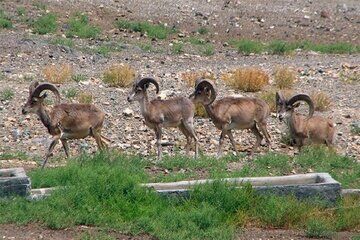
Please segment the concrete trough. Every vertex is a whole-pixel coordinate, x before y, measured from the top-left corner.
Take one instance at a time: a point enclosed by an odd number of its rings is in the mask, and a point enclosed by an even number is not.
[[[289,195],[293,195],[298,199],[302,200],[304,199],[315,198],[320,199],[331,204],[335,203],[341,195],[341,184],[335,180],[327,173],[310,173],[306,174],[302,174],[286,176],[264,177],[229,178],[219,179],[220,181],[224,181],[235,185],[236,186],[241,187],[243,184],[250,183],[256,192],[262,194],[273,194],[282,196]],[[190,192],[194,186],[209,183],[216,181],[212,179],[205,179],[201,180],[185,181],[163,183],[154,183],[142,184],[142,186],[152,188],[161,195],[168,196],[175,196],[188,197]]]
[[[0,169],[0,197],[8,197],[16,195],[19,196],[27,196],[29,193],[31,188],[31,184],[30,179],[26,174],[23,168],[11,168],[9,169]]]

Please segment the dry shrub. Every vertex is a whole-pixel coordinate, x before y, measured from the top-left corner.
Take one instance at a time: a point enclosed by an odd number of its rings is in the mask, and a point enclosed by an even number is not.
[[[93,100],[93,98],[92,94],[84,92],[81,92],[77,97],[78,102],[84,104],[91,104]]]
[[[246,68],[242,68],[236,69],[230,72],[223,74],[221,78],[229,85],[236,89],[238,89],[247,92],[254,92],[259,91],[265,86],[269,83],[269,77],[267,73],[263,70],[258,68],[252,67],[248,67]]]
[[[359,84],[360,82],[360,68],[358,69],[348,69],[344,68],[346,69],[340,71],[339,76],[342,81],[346,83],[355,84]]]
[[[207,118],[208,116],[204,106],[202,104],[198,103],[196,104],[195,105],[195,117],[203,118]]]
[[[67,82],[71,77],[73,73],[73,69],[72,69],[71,65],[67,64],[63,64],[59,66],[55,65],[48,65],[43,69],[43,73],[46,80],[51,83],[57,84],[61,84]]]
[[[276,99],[275,101],[276,96],[276,92],[280,90],[274,89],[269,89],[258,94],[258,97],[263,100],[269,105],[271,112],[276,112]],[[282,91],[281,92],[286,99],[290,99],[289,98],[294,95],[294,92],[291,90],[281,90]]]
[[[191,72],[185,72],[181,74],[181,77],[186,83],[189,87],[193,87],[195,86],[195,82],[197,79],[204,78],[215,81],[216,77],[215,76],[212,72],[206,71],[195,71]]]
[[[274,78],[275,85],[280,89],[287,89],[292,87],[293,86],[297,76],[295,71],[288,67],[284,66],[280,66],[275,69]]]
[[[103,75],[103,79],[104,83],[105,83],[112,87],[127,87],[131,85],[134,80],[136,74],[134,69],[127,64],[115,64],[110,67],[105,71]]]
[[[311,94],[311,98],[313,101],[315,108],[316,111],[326,111],[330,109],[331,105],[331,100],[329,96],[325,93],[321,91],[316,91],[318,92],[314,92]]]

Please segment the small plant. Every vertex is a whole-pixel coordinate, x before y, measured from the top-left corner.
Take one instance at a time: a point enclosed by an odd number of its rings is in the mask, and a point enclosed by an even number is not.
[[[189,40],[190,43],[194,45],[205,45],[206,41],[204,39],[200,38],[190,37]]]
[[[200,27],[197,31],[199,34],[203,35],[208,33],[210,31],[208,29],[204,27]]]
[[[258,97],[263,100],[269,105],[271,112],[276,112],[276,103],[275,99],[276,95],[276,92],[280,90],[277,89],[269,89],[267,90],[262,92],[258,94]],[[284,97],[288,99],[293,95],[293,91],[289,90],[281,90],[281,92],[284,96]]]
[[[72,39],[64,38],[55,38],[51,40],[50,43],[56,45],[65,46],[70,47],[70,48],[74,46],[74,43]]]
[[[45,78],[48,82],[56,84],[60,84],[64,83],[69,80],[70,80],[71,77],[73,72],[72,67],[68,64],[63,64],[59,66],[55,65],[48,65],[44,68],[43,73]]]
[[[346,69],[345,69],[340,71],[339,76],[342,81],[346,83],[353,84],[359,84],[360,82],[360,70],[354,69],[356,70]]]
[[[204,118],[208,117],[207,113],[203,105],[199,103],[195,104],[195,117]]]
[[[166,39],[171,32],[173,32],[172,30],[160,24],[153,24],[146,22],[136,22],[125,20],[119,20],[115,22],[115,25],[120,29],[126,29],[131,30],[135,32],[140,32],[152,38],[161,39]]]
[[[285,66],[280,66],[282,67],[278,67],[275,69],[274,78],[275,85],[280,89],[282,89],[291,88],[296,80],[296,72],[293,70]]]
[[[44,3],[37,1],[38,2],[34,2],[33,5],[34,6],[38,9],[41,10],[46,10],[46,5]]]
[[[87,78],[87,76],[82,74],[75,74],[71,76],[71,79],[76,82],[78,83],[86,80]]]
[[[64,89],[63,94],[64,94],[66,98],[70,99],[74,99],[78,94],[78,91],[74,88],[70,88],[65,91]]]
[[[82,92],[78,94],[77,99],[79,103],[86,104],[91,104],[93,100],[93,98],[92,94],[84,92]]]
[[[248,55],[252,53],[257,54],[257,53],[261,53],[263,50],[263,46],[260,42],[249,40],[243,39],[239,41],[233,41],[232,44],[233,45],[237,48],[238,52],[244,54],[244,55]]]
[[[126,64],[118,64],[112,66],[105,71],[103,77],[103,81],[110,86],[115,87],[127,87],[131,85],[135,77],[135,70],[128,65]]]
[[[0,9],[0,29],[3,28],[12,28],[12,23],[9,17],[7,16],[6,15],[3,10]]]
[[[90,38],[96,38],[100,33],[100,29],[97,27],[90,25],[88,16],[84,14],[77,14],[71,18],[68,23],[69,27],[66,33],[66,36],[69,37]]]
[[[13,90],[9,88],[6,88],[0,92],[0,100],[3,101],[10,101],[14,96],[14,92]]]
[[[236,69],[228,73],[223,74],[221,78],[229,85],[236,89],[238,89],[247,92],[254,92],[259,91],[265,86],[269,83],[269,77],[267,73],[261,69],[253,67],[249,67],[245,68],[242,68]]]
[[[178,54],[183,53],[183,48],[184,44],[180,42],[176,43],[174,43],[172,47],[172,51],[174,54]]]
[[[214,54],[214,48],[212,44],[208,44],[204,45],[204,46],[200,48],[201,53],[206,56],[209,56]]]
[[[313,100],[316,112],[317,111],[326,111],[330,109],[331,105],[331,98],[325,93],[321,91],[316,91],[318,92],[313,92],[311,95],[311,99]]]
[[[26,10],[24,7],[18,7],[16,10],[18,16],[25,16]]]
[[[49,13],[38,18],[32,23],[32,27],[34,32],[40,34],[45,34],[52,33],[56,32],[57,28],[57,21],[56,23],[57,17],[53,14]]]
[[[151,44],[149,43],[141,43],[137,45],[139,46],[137,47],[140,47],[140,49],[146,52],[150,52],[153,51],[153,48]]]
[[[276,40],[271,42],[270,43],[268,47],[268,48],[271,54],[284,55],[286,53],[287,53],[292,50],[290,46],[287,42],[278,40]]]
[[[330,237],[334,234],[333,233],[330,226],[329,227],[329,223],[323,220],[319,219],[311,219],[307,222],[306,229],[306,235],[307,237],[326,238],[332,238]]]
[[[186,82],[187,86],[191,87],[192,89],[195,85],[195,83],[197,79],[202,79],[200,78],[208,79],[214,81],[216,80],[214,73],[207,71],[196,71],[192,72],[185,72],[181,74],[181,78]]]
[[[351,132],[356,135],[360,135],[360,121],[356,121],[352,122],[350,126],[351,128]]]

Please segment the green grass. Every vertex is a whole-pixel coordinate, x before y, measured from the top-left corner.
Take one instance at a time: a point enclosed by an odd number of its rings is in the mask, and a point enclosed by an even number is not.
[[[72,39],[66,38],[55,38],[51,40],[50,43],[54,45],[65,46],[70,47],[70,48],[74,47],[74,43]]]
[[[339,201],[334,208],[327,208],[319,201],[299,201],[292,197],[263,196],[255,194],[250,186],[246,185],[240,189],[218,180],[213,183],[195,187],[188,199],[176,198],[164,198],[157,195],[151,190],[140,187],[138,183],[157,181],[173,181],[174,179],[189,178],[188,174],[179,173],[179,170],[184,169],[196,177],[198,171],[207,172],[207,177],[227,177],[235,175],[256,176],[287,174],[295,167],[299,172],[312,166],[315,171],[329,170],[345,187],[360,187],[359,178],[360,169],[354,159],[339,156],[320,147],[304,148],[299,156],[293,158],[279,154],[270,154],[255,158],[254,161],[248,162],[237,172],[226,171],[228,163],[240,161],[238,157],[228,156],[218,159],[202,155],[196,160],[184,156],[164,157],[163,161],[155,165],[157,169],[167,169],[173,176],[169,177],[162,173],[150,174],[145,170],[155,166],[144,158],[137,156],[127,156],[116,152],[106,153],[98,153],[92,156],[82,155],[75,159],[70,159],[66,166],[29,172],[34,188],[66,185],[44,200],[32,202],[19,198],[10,200],[0,199],[0,223],[10,223],[25,224],[31,222],[36,222],[53,229],[65,228],[80,225],[97,226],[100,230],[112,229],[132,234],[148,233],[158,239],[233,239],[239,227],[253,226],[271,228],[304,229],[309,237],[329,236],[334,232],[360,230],[360,213],[359,198],[349,198]],[[350,182],[349,175],[358,176]],[[88,240],[90,235],[83,238]]]
[[[56,15],[49,13],[38,18],[31,24],[34,32],[40,34],[45,34],[52,33],[56,32],[58,26],[57,25],[57,19]]]
[[[68,29],[66,32],[66,36],[71,38],[75,37],[84,38],[95,38],[101,33],[100,28],[91,25],[89,21],[89,19],[87,15],[79,13],[72,17],[71,17],[68,23]]]
[[[0,30],[1,28],[5,28],[7,29],[12,28],[12,23],[10,19],[4,12],[1,8],[0,10]]]
[[[180,42],[178,43],[174,43],[171,50],[172,52],[172,53],[176,54],[180,54],[184,52],[183,48],[184,46],[184,44]]]
[[[352,133],[355,135],[360,135],[360,123],[359,121],[356,121],[352,122],[350,126],[351,130],[351,134]]]
[[[20,16],[25,16],[26,12],[26,11],[25,7],[18,7],[16,10],[17,15]]]
[[[196,31],[200,34],[203,35],[208,33],[210,31],[205,27],[201,27]]]
[[[3,101],[10,101],[14,96],[14,91],[10,88],[6,88],[2,90],[1,89],[0,96],[0,100]]]
[[[160,24],[153,24],[146,22],[140,22],[125,20],[116,20],[115,25],[120,29],[127,29],[136,32],[140,32],[144,34],[146,33],[148,37],[152,38],[161,39],[166,39],[170,34],[174,32],[175,31],[171,29]]]
[[[74,99],[78,94],[78,92],[76,88],[70,88],[66,90],[63,90],[63,94],[64,94],[66,98],[70,99]]]
[[[87,76],[83,74],[75,74],[73,75],[72,75],[71,79],[76,82],[78,83],[86,80],[87,78]]]
[[[215,50],[214,51],[214,46],[211,44],[209,43],[202,46],[199,46],[199,49],[201,54],[206,56],[210,56],[214,54]]]
[[[33,3],[33,6],[37,8],[39,10],[46,10],[46,4],[39,1],[37,1]]]
[[[266,43],[262,43],[258,41],[249,40],[245,39],[240,40],[234,40],[230,41],[231,45],[237,49],[239,53],[243,54],[248,55],[252,53],[256,54],[264,52],[268,52],[269,54],[282,55],[287,54],[299,49],[306,51],[315,51],[320,53],[329,54],[345,54],[360,53],[360,46],[344,42],[341,42],[329,44],[316,44],[309,41],[297,42],[289,42],[278,40],[274,40],[270,42]]]
[[[205,45],[206,41],[203,39],[202,38],[190,37],[188,40],[191,44],[196,45]]]

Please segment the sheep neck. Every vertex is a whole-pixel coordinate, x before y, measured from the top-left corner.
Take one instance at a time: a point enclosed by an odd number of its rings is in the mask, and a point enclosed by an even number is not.
[[[213,108],[212,104],[207,104],[209,105],[204,105],[204,107],[209,117],[214,120],[215,119],[216,119]]]
[[[148,115],[149,107],[150,102],[149,102],[147,93],[145,90],[144,95],[144,96],[140,101],[140,107],[142,115],[145,117]]]
[[[48,112],[49,111],[44,108],[45,107],[40,107],[40,108],[37,113],[37,114],[39,117],[44,126],[47,128],[49,133],[51,133],[51,122],[50,117]]]

